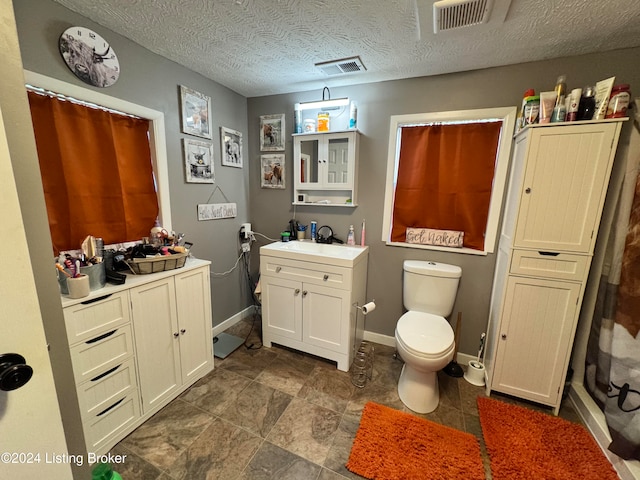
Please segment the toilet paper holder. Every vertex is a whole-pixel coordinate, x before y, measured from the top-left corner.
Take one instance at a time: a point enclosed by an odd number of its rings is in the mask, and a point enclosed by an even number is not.
[[[363,315],[366,315],[376,309],[375,299],[373,299],[373,300],[361,306],[357,302],[353,304],[354,307],[361,311]]]

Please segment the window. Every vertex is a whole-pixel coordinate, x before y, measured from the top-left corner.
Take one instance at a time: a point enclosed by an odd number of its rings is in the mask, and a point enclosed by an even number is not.
[[[27,84],[33,85],[68,96],[147,119],[150,123],[149,132],[149,141],[153,166],[153,172],[158,200],[159,212],[158,216],[161,224],[166,230],[171,230],[171,216],[169,194],[168,171],[166,153],[164,118],[163,113],[90,90],[32,72],[25,71],[25,79]]]
[[[449,251],[459,253],[486,254],[494,251],[509,162],[512,134],[515,125],[516,107],[392,116],[391,121],[382,238],[388,245]],[[465,231],[465,247],[455,248],[408,243],[404,241],[404,233],[407,227]]]

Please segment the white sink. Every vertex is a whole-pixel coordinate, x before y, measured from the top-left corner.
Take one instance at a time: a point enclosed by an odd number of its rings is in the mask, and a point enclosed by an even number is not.
[[[264,255],[297,260],[301,260],[318,263],[352,267],[367,256],[368,247],[354,246],[349,246],[341,244],[325,244],[308,241],[290,241],[288,242],[277,242],[264,246],[260,247],[260,254]]]

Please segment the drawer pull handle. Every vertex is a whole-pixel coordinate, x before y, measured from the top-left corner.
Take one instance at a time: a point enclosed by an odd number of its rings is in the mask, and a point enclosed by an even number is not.
[[[117,370],[123,364],[120,364],[105,372],[91,379],[90,381],[93,382],[97,381],[103,378]]]
[[[86,305],[90,304],[103,300],[112,296],[112,294],[109,294],[81,302],[82,305]]]
[[[111,331],[97,337],[93,339],[89,340],[84,343],[89,344],[95,343],[104,339],[107,338],[115,333],[118,329],[115,329]]]
[[[112,405],[96,415],[98,417],[103,415],[109,411],[117,406],[125,400],[125,398],[122,398]]]
[[[278,273],[282,270],[282,269],[283,268],[279,266],[278,267],[277,266],[275,270],[277,274]]]
[[[558,256],[559,252],[540,251],[538,253],[541,255],[546,256]]]
[[[329,279],[329,275],[327,274],[326,273],[323,277],[323,280],[326,281]]]
[[[295,289],[294,294],[294,295],[298,295],[300,293],[300,289]]]

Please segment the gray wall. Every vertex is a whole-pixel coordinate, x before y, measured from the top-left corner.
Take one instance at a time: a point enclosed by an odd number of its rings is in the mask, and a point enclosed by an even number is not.
[[[233,266],[238,254],[237,234],[239,226],[248,219],[248,168],[221,167],[220,140],[220,127],[225,126],[246,134],[247,118],[246,99],[235,92],[147,50],[125,38],[49,0],[21,0],[13,1],[24,68],[35,72],[153,109],[164,112],[173,228],[177,232],[184,232],[194,245],[192,252],[196,257],[211,260],[213,272],[225,272]],[[213,135],[215,180],[230,202],[237,202],[238,214],[236,218],[198,222],[196,213],[197,203],[227,203],[219,191],[212,196],[215,184],[186,184],[181,138],[203,139],[180,133],[179,98],[179,85],[184,85],[212,97],[211,131]],[[58,37],[67,28],[74,25],[84,26],[95,30],[111,43],[120,60],[121,74],[115,85],[104,89],[94,88],[77,79],[66,66],[58,50]],[[212,276],[213,325],[218,324],[244,309],[250,303],[245,280],[241,270],[237,269],[225,277]],[[246,146],[243,153],[247,156]]]
[[[330,226],[345,240],[349,225],[354,224],[357,231],[364,217],[367,227],[367,243],[370,247],[367,298],[376,300],[378,308],[366,318],[366,330],[393,337],[396,322],[403,312],[402,297],[402,260],[407,259],[427,259],[461,266],[463,272],[453,316],[453,324],[458,311],[462,312],[462,328],[459,352],[473,355],[477,353],[480,335],[486,329],[495,259],[495,255],[478,256],[386,246],[382,240],[382,223],[390,115],[520,105],[523,92],[530,87],[538,91],[553,90],[557,75],[566,74],[569,89],[591,84],[615,74],[618,83],[640,84],[640,64],[631,60],[639,58],[640,48],[631,49],[431,77],[426,77],[331,89],[331,98],[347,97],[358,102],[358,126],[362,133],[360,145],[358,207],[354,209],[326,208],[309,206],[297,207],[295,217],[306,225],[311,219]],[[293,106],[295,102],[317,100],[322,97],[322,91],[314,91],[248,99],[249,136],[249,156],[252,166],[250,182],[251,204],[250,215],[254,230],[275,238],[293,216],[292,197],[292,143],[290,135],[286,147],[287,174],[285,190],[260,189],[258,126],[260,115],[286,113],[286,126],[289,134],[293,132]],[[627,128],[620,143],[628,142]]]

